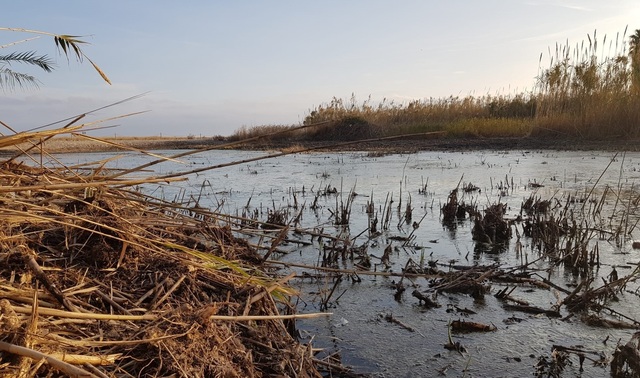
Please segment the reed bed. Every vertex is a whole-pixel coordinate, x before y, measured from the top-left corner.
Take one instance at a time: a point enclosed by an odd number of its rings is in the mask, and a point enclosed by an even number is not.
[[[638,46],[640,35],[640,29],[627,40],[627,29],[622,33],[608,39],[606,35],[600,40],[596,31],[587,36],[587,40],[570,46],[569,42],[556,45],[554,51],[549,50],[550,60],[549,67],[540,71],[537,80],[537,131],[541,133],[550,132],[591,138],[598,137],[637,137],[640,123],[640,58]]]
[[[485,136],[520,136],[530,133],[535,113],[535,98],[529,94],[521,94],[512,96],[490,95],[480,97],[468,96],[464,97],[432,98],[401,103],[386,99],[374,105],[370,98],[361,103],[353,96],[347,100],[334,97],[329,103],[319,105],[308,113],[302,125],[313,125],[322,124],[324,126],[297,130],[293,126],[277,125],[256,126],[251,128],[243,127],[236,131],[229,140],[239,140],[260,135],[268,135],[289,130],[286,134],[269,136],[272,141],[286,140],[292,142],[341,141],[405,135],[414,133],[445,132],[451,136]]]
[[[347,140],[441,131],[452,137],[529,137],[548,138],[619,139],[639,136],[640,112],[640,29],[628,37],[626,28],[623,33],[616,34],[615,38],[599,37],[596,31],[587,35],[587,40],[575,44],[563,43],[549,49],[549,66],[542,67],[543,54],[540,55],[540,67],[530,90],[519,92],[417,99],[407,102],[398,102],[386,98],[376,101],[370,97],[361,102],[354,94],[346,99],[335,97],[308,110],[302,125],[326,123],[323,127],[296,131],[294,126],[272,125],[240,128],[230,139],[234,140],[288,130],[292,132],[271,137],[275,140],[302,141]]]
[[[311,346],[301,344],[296,340],[295,319],[327,314],[297,314],[289,300],[296,292],[287,285],[288,278],[274,277],[261,267],[262,257],[246,242],[235,237],[230,227],[219,222],[214,213],[151,197],[134,188],[158,182],[156,178],[143,176],[141,171],[122,176],[103,169],[77,171],[59,164],[48,168],[38,164],[39,156],[6,158],[0,164],[0,200],[3,206],[0,223],[0,377],[60,376],[93,377],[185,376],[256,377],[279,376],[319,377],[321,371],[336,365],[314,359]],[[70,131],[61,129],[0,138],[0,146],[42,139]],[[181,181],[182,177],[162,178],[163,182]],[[38,150],[46,156],[46,149],[39,145]]]

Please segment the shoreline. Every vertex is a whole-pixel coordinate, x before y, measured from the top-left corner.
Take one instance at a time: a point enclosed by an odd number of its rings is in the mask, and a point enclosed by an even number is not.
[[[84,153],[99,152],[120,151],[133,149],[144,150],[163,150],[196,149],[223,143],[222,141],[212,138],[166,137],[96,137],[91,139],[79,137],[54,137],[44,142],[42,149],[48,153]],[[34,152],[41,150],[41,146],[33,147],[35,143],[22,143],[0,149],[0,153],[13,153],[31,148]]]
[[[439,151],[449,150],[456,151],[493,150],[571,150],[640,151],[640,140],[578,140],[570,138],[558,138],[554,139],[529,137],[509,138],[454,138],[450,137],[397,139],[391,140],[378,140],[362,142],[350,141],[317,141],[311,142],[279,140],[273,141],[267,139],[224,147],[230,143],[218,138],[154,137],[109,137],[92,139],[60,137],[47,140],[42,149],[48,153],[83,153],[137,150],[193,150],[217,147],[248,150],[275,150],[295,152],[299,150],[312,149],[322,151],[370,151],[384,153],[413,153],[432,150]],[[0,154],[11,154],[31,148],[30,152],[35,153],[42,148],[38,147],[33,148],[33,143],[24,143],[0,149]]]

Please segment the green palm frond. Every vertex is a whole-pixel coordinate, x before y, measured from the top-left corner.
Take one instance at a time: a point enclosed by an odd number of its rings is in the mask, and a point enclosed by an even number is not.
[[[7,68],[0,68],[0,88],[15,88],[16,86],[21,87],[32,86],[38,88],[38,80],[33,76],[14,71]]]
[[[51,72],[53,69],[53,63],[47,55],[36,56],[35,52],[15,52],[8,55],[0,55],[0,64],[5,63],[10,64],[13,62],[29,64],[37,66],[47,72]]]
[[[106,75],[83,51],[80,46],[80,45],[88,43],[80,39],[80,36],[61,34],[57,34],[35,30],[19,28],[0,27],[0,31],[5,31],[25,33],[38,35],[51,36],[54,38],[54,42],[59,51],[61,51],[67,58],[71,55],[74,55],[77,60],[81,62],[85,59],[87,59],[102,78],[105,81],[109,84],[111,84],[110,80]],[[13,44],[5,45],[6,47]]]

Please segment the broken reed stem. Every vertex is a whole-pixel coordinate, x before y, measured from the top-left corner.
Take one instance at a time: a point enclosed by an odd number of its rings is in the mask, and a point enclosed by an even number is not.
[[[130,311],[124,308],[120,305],[112,298],[99,290],[96,289],[94,292],[104,300],[109,303],[112,307],[116,309],[122,313],[128,315],[133,315]]]
[[[35,252],[32,254],[28,252],[23,252],[25,253],[23,257],[25,259],[26,263],[35,275],[36,277],[55,298],[61,304],[69,311],[77,311],[77,309],[65,296],[58,288],[58,287],[47,278],[47,276],[34,258]]]
[[[329,121],[323,121],[307,125],[300,126],[272,133],[261,135],[246,139],[241,140],[236,142],[226,143],[219,145],[207,147],[195,150],[191,150],[168,157],[168,159],[176,159],[187,156],[204,152],[220,149],[226,149],[262,139],[269,138],[281,134],[318,126],[331,122]],[[113,176],[110,176],[113,178],[128,174],[128,173],[137,172],[143,169],[156,165],[165,161],[166,157],[165,158],[156,160],[130,169]]]
[[[177,163],[182,163],[181,161],[150,152],[145,150],[125,145],[120,143],[112,142],[106,139],[93,137],[85,134],[79,133],[72,133],[72,135],[92,141],[102,143],[116,147],[119,149],[131,151],[154,157],[160,160],[169,161]]]
[[[120,353],[105,355],[91,356],[56,352],[48,355],[52,357],[73,365],[83,365],[85,364],[98,366],[102,366],[114,364],[115,362],[122,354]]]
[[[277,247],[281,244],[283,240],[285,240],[289,230],[289,226],[287,225],[282,228],[278,234],[277,237],[273,238],[272,241],[271,245],[268,249],[268,250],[262,259],[263,262],[267,260],[268,260],[272,253],[276,251]]]
[[[135,321],[156,320],[162,316],[153,314],[137,315],[121,315],[105,314],[83,313],[72,312],[54,309],[43,308],[39,308],[38,313],[42,316],[54,316],[63,318],[82,319],[105,320]],[[307,314],[275,315],[228,316],[214,315],[207,317],[211,320],[230,321],[278,320],[289,319],[306,319],[332,315],[332,313],[311,313]],[[22,307],[12,307],[16,313],[32,315],[32,308]]]
[[[39,307],[38,310],[38,314],[42,316],[53,316],[62,318],[79,319],[106,320],[136,321],[155,320],[159,317],[153,314],[135,315],[96,314],[96,313],[75,312]],[[15,307],[14,305],[13,310],[17,313],[31,315],[33,311],[31,307]]]
[[[168,281],[170,277],[166,276],[161,282],[150,289],[135,302],[134,303],[135,306],[140,306],[142,302],[152,295],[158,291],[160,287],[164,286],[164,284]]]
[[[84,363],[83,366],[85,368],[100,378],[110,378],[109,376],[105,374],[94,366],[90,364]]]
[[[592,187],[588,194],[584,199],[584,201],[581,208],[581,212],[583,212],[586,204],[589,202],[588,200],[593,192],[597,186],[599,182],[613,162],[614,162],[618,154],[618,152],[616,152],[608,164],[602,172]]]
[[[66,338],[53,333],[46,335],[46,338],[54,340],[66,345],[85,347],[96,347],[119,346],[133,346],[143,344],[155,343],[159,341],[184,337],[195,328],[192,326],[189,330],[183,333],[166,335],[158,337],[142,339],[120,340],[79,340]]]
[[[431,132],[411,134],[407,134],[387,137],[369,139],[365,139],[338,143],[322,146],[305,148],[297,150],[283,152],[252,158],[211,166],[203,167],[201,168],[183,172],[178,172],[161,177],[164,178],[180,177],[215,169],[268,159],[294,154],[313,151],[332,149],[345,146],[364,143],[382,141],[387,140],[404,139],[416,137],[434,136],[440,136],[445,134],[445,132]],[[202,152],[202,150],[195,150],[190,153],[197,153]],[[126,171],[118,175],[119,176],[130,172]],[[140,169],[145,168],[148,166],[141,166]],[[172,156],[169,158],[176,158],[176,156]],[[219,145],[216,149],[221,148]]]
[[[57,184],[50,184],[26,186],[0,186],[0,193],[28,191],[49,190],[49,191],[93,187],[118,186],[119,187],[132,186],[150,183],[166,183],[182,181],[186,181],[187,177],[172,177],[170,178],[153,178],[133,180],[106,180],[100,181],[71,183]]]
[[[407,246],[410,241],[411,241],[416,230],[418,229],[422,222],[424,220],[428,213],[425,211],[424,215],[422,217],[419,222],[416,223],[412,230],[407,238],[406,242],[403,243],[403,246]]]
[[[328,307],[328,303],[330,299],[333,295],[337,287],[342,280],[342,275],[338,275],[335,279],[332,288],[327,296],[323,300],[321,304],[321,310],[327,309]]]
[[[269,294],[282,285],[286,284],[290,280],[296,276],[296,272],[292,272],[288,275],[278,280],[272,285],[266,288],[255,296],[251,297],[251,299],[248,304],[251,305],[264,298],[268,294]]]
[[[391,210],[390,212],[391,205],[392,200],[393,202],[392,196],[391,199],[389,198],[390,194],[388,192],[387,194],[384,205],[382,211],[382,218],[383,222],[382,227],[383,230],[388,230],[390,220]]]
[[[245,321],[268,320],[278,320],[301,319],[307,319],[316,318],[333,315],[333,313],[310,313],[306,314],[301,314],[279,315],[257,315],[235,316],[212,315],[207,318],[213,320],[227,321],[238,322]]]
[[[155,309],[162,303],[167,299],[168,299],[171,294],[177,289],[187,276],[183,275],[175,282],[172,286],[159,300],[154,303],[151,307],[152,310]]]
[[[54,357],[29,348],[27,348],[1,341],[0,342],[0,351],[1,351],[29,358],[35,361],[45,360],[50,365],[56,369],[72,377],[98,377],[93,374]]]
[[[320,271],[350,275],[380,276],[385,277],[421,277],[430,278],[437,277],[437,274],[429,274],[409,273],[405,272],[401,273],[389,272],[375,272],[362,270],[350,269],[342,269],[309,265],[288,262],[284,262],[273,260],[267,260],[266,263],[281,265],[286,266],[303,268]]]

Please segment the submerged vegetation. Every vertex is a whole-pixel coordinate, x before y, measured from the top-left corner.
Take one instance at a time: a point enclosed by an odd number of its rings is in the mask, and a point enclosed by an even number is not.
[[[586,40],[574,46],[567,44],[556,46],[554,52],[549,51],[550,61],[547,68],[540,67],[533,91],[517,94],[435,98],[399,103],[386,99],[376,103],[370,98],[360,103],[353,94],[349,100],[334,97],[331,101],[311,109],[303,122],[303,126],[322,123],[322,127],[300,130],[293,127],[273,125],[239,129],[230,139],[236,140],[293,129],[290,133],[271,137],[305,141],[330,140],[350,140],[357,135],[360,139],[442,131],[452,137],[493,137],[556,136],[590,138],[627,138],[640,136],[640,40],[640,28],[628,38],[626,31],[612,39],[605,36],[599,41],[596,30]]]

